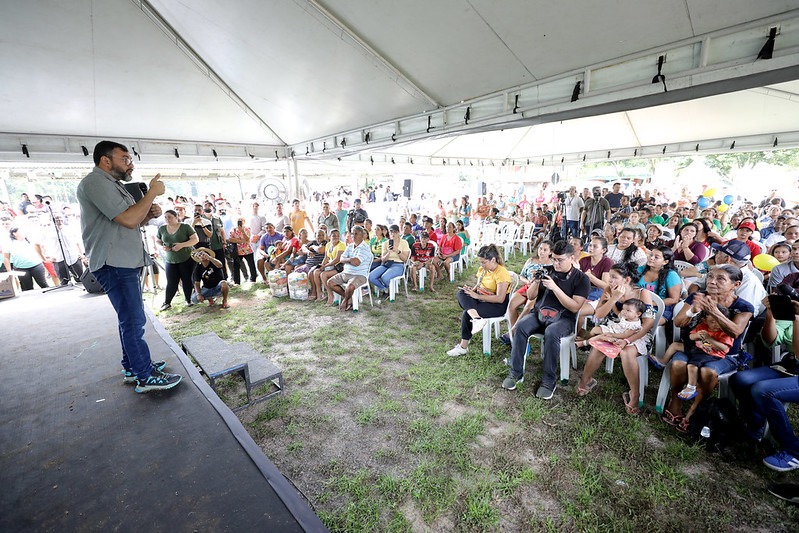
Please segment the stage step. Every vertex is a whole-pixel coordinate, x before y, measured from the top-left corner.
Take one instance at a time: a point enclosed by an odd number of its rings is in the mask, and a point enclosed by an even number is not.
[[[222,376],[237,373],[244,377],[248,404],[232,409],[235,411],[273,397],[283,392],[284,386],[282,370],[273,363],[244,343],[229,344],[221,339],[213,331],[198,336],[188,337],[182,341],[183,350],[193,358],[196,363],[209,379],[212,387],[216,393],[216,380]],[[267,393],[253,399],[250,391],[270,381],[273,385]]]

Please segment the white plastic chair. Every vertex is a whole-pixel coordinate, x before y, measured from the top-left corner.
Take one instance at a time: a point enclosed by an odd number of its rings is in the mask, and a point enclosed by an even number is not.
[[[670,376],[670,369],[672,362],[670,361],[668,365],[664,368],[658,390],[655,408],[658,413],[662,414],[665,409],[665,405],[671,389]],[[729,378],[738,371],[734,370],[718,376],[718,394],[720,398],[726,398],[735,399],[729,386]],[[679,328],[674,326],[675,333],[674,338],[679,340]],[[745,329],[741,337],[743,340],[746,336],[750,323]],[[677,314],[677,310],[675,306],[675,317]],[[740,347],[743,349],[743,342]]]
[[[491,356],[491,328],[494,327],[494,335],[498,340],[500,336],[500,327],[503,321],[507,323],[509,336],[511,326],[509,314],[510,299],[517,289],[520,282],[519,276],[514,272],[510,272],[512,280],[509,288],[508,297],[509,298],[508,307],[504,315],[500,317],[485,318],[486,324],[481,331],[483,339],[483,352],[485,356]]]
[[[759,270],[755,268],[754,268],[750,271],[760,280],[761,284],[764,283],[764,277],[763,273]]]
[[[531,253],[530,247],[532,239],[532,236],[535,226],[532,222],[524,222],[518,231],[517,235],[514,239],[514,247],[517,243],[524,256],[528,256],[528,249]]]
[[[368,273],[367,274],[365,283],[355,288],[352,298],[352,308],[353,312],[358,312],[363,296],[363,290],[368,294],[371,306],[374,307],[370,285],[368,279]],[[374,258],[373,256],[369,263],[369,268],[367,269],[367,273],[371,271],[371,266]]]
[[[403,265],[403,271],[402,275],[391,279],[389,283],[389,298],[390,302],[394,302],[401,282],[404,282],[406,298],[408,298],[408,279],[410,268],[411,260],[410,255]]]
[[[655,324],[652,329],[653,335],[653,345],[652,349],[658,357],[665,352],[666,340],[665,326],[659,324],[665,310],[665,305],[662,299],[657,295],[650,292],[650,296],[657,309],[655,319]],[[637,360],[639,371],[639,408],[643,405],[644,392],[648,381],[649,360],[647,355],[638,355]],[[615,359],[611,358],[606,358],[605,367],[607,373],[612,373]]]

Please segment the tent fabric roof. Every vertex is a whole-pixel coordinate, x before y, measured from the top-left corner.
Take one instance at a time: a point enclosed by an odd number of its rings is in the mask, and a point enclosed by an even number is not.
[[[799,0],[687,0],[678,3],[655,0],[622,0],[614,2],[552,2],[544,0],[418,0],[361,2],[352,0],[193,0],[187,3],[170,0],[75,0],[68,2],[44,0],[33,2],[7,2],[0,23],[0,66],[5,76],[0,88],[0,133],[7,137],[0,145],[0,157],[6,158],[7,145],[24,141],[24,135],[103,137],[283,147],[428,111],[603,63],[610,64],[627,56],[761,19],[799,16]],[[620,113],[601,126],[590,120],[583,123],[604,129],[601,148],[615,145],[717,137],[731,134],[759,113],[699,132],[709,121],[693,123],[691,132],[677,125],[659,126],[657,121],[672,116],[673,110]],[[505,155],[532,155],[525,145],[540,145],[540,133],[521,130],[506,137],[521,137]],[[772,132],[784,126],[784,107],[766,112],[776,123],[755,129]],[[778,101],[753,92],[745,97],[757,105]],[[453,153],[458,141],[427,141]],[[682,110],[696,118],[697,105]],[[796,96],[795,84],[780,88]],[[624,139],[613,139],[616,129]]]

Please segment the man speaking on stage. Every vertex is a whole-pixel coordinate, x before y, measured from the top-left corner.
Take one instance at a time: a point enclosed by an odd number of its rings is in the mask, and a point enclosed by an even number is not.
[[[117,314],[122,351],[122,364],[125,383],[135,383],[136,393],[169,389],[180,383],[182,376],[164,372],[165,361],[151,361],[149,348],[144,338],[146,319],[142,298],[140,278],[142,268],[151,262],[143,243],[140,226],[161,214],[160,206],[152,204],[155,198],[166,191],[158,173],[150,182],[149,189],[137,203],[122,184],[132,179],[133,161],[124,145],[104,139],[95,146],[93,156],[95,167],[80,183],[77,189],[77,196],[81,211],[81,227],[85,251],[89,258],[89,269],[102,286]]]

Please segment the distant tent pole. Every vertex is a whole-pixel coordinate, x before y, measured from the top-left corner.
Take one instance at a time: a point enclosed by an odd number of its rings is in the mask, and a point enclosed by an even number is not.
[[[240,200],[244,202],[245,197],[242,185],[241,179],[241,175],[237,173],[237,179],[239,187],[240,193]]]

